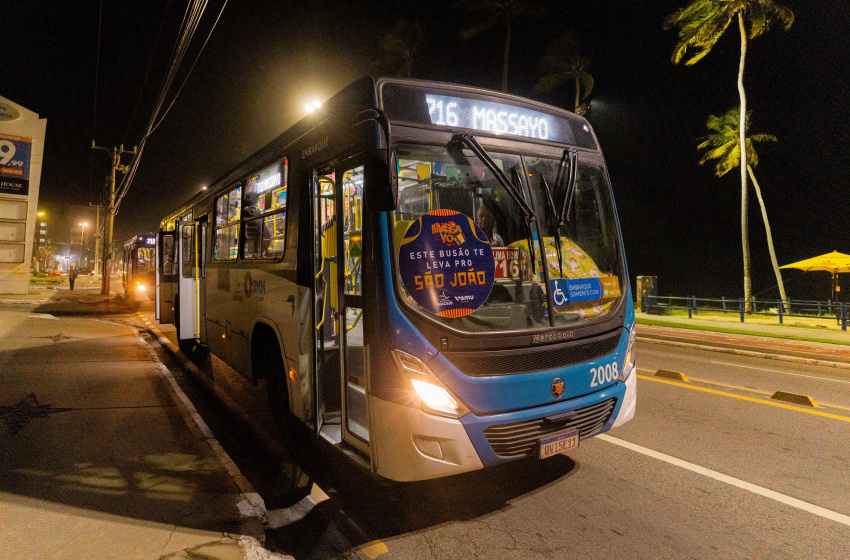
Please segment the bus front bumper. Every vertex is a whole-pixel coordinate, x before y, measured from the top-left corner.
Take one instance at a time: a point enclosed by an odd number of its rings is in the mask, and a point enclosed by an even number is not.
[[[431,479],[481,469],[483,465],[460,420],[429,414],[419,409],[388,401],[372,396],[370,400],[372,420],[373,464],[377,474],[389,479],[402,482]]]
[[[529,453],[512,456],[498,454],[488,438],[488,428],[527,424],[531,426],[548,416],[556,416],[575,409],[579,416],[595,416],[598,425],[589,433],[595,435],[625,423],[634,416],[636,405],[636,376],[633,370],[625,382],[617,383],[601,391],[582,397],[531,409],[483,416],[479,416],[469,413],[459,420],[429,414],[419,409],[371,397],[373,457],[375,472],[379,475],[395,481],[415,481],[454,475],[533,455],[538,451],[536,440],[528,445]]]

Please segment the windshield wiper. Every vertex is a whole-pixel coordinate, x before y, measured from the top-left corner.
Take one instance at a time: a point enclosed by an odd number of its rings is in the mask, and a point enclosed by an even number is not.
[[[563,262],[560,231],[560,223],[555,228],[556,250],[559,267],[559,276],[563,278]],[[557,213],[553,197],[547,181],[542,173],[540,175],[541,185],[545,191],[553,218],[557,218]]]
[[[566,174],[567,178],[567,183],[564,201],[561,212],[558,216],[558,227],[564,225],[565,221],[569,221],[569,217],[571,210],[573,194],[576,181],[577,155],[577,150],[570,148],[564,150],[559,166],[554,187],[555,192],[558,192]],[[569,157],[569,166],[565,170],[565,160]]]
[[[452,138],[451,143],[459,142],[467,146],[484,164],[491,172],[514,200],[524,213],[526,222],[530,224],[531,220],[536,218],[534,212],[521,195],[516,186],[512,184],[504,173],[495,163],[489,155],[471,134],[464,132],[455,134]]]
[[[537,217],[532,209],[521,194],[521,180],[515,167],[512,170],[514,182],[510,181],[504,173],[472,135],[466,132],[454,134],[450,143],[460,143],[467,146],[491,172],[523,212],[527,233],[527,240],[531,261],[532,275],[536,275],[536,252],[534,247],[533,230],[531,224]]]

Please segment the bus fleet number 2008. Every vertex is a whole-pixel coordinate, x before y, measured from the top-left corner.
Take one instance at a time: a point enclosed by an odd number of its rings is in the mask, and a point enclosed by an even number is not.
[[[616,361],[597,368],[591,368],[590,372],[593,377],[590,386],[595,387],[605,383],[609,383],[617,379],[619,375],[618,372],[618,365]]]

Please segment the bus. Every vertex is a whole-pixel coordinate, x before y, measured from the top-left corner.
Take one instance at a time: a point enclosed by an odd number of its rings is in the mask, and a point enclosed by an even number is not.
[[[408,79],[366,77],[353,83],[161,220],[157,243],[157,320],[175,325],[182,349],[209,351],[268,393],[269,404],[282,432],[293,423],[385,480],[412,481],[449,476],[525,458],[541,460],[576,449],[581,441],[631,420],[636,407],[635,318],[618,217],[602,151],[588,120],[570,112],[516,96],[460,85]]]
[[[122,267],[121,271],[124,291],[126,300],[135,304],[151,300],[155,291],[156,266],[155,261],[155,249],[157,237],[155,233],[142,233],[124,242]]]

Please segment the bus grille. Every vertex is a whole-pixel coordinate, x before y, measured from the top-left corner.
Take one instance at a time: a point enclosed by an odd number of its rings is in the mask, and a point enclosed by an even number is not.
[[[540,348],[526,348],[509,350],[477,352],[443,352],[444,356],[463,373],[472,376],[508,375],[560,368],[593,360],[611,353],[617,348],[623,331],[618,329],[613,332],[593,338]]]
[[[484,430],[485,436],[497,455],[504,458],[516,458],[528,456],[538,451],[539,439],[553,433],[579,430],[581,440],[598,433],[611,416],[616,404],[616,397],[610,399],[576,410],[577,415],[564,423],[550,422],[544,418],[507,424],[490,426]]]

